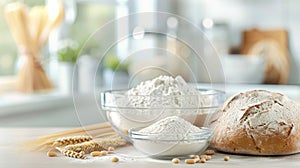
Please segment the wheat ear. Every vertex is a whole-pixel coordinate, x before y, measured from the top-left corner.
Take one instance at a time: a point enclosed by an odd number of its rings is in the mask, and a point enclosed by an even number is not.
[[[81,159],[85,159],[86,157],[84,152],[83,151],[79,152],[77,152],[72,150],[68,150],[63,148],[56,147],[57,150],[61,152],[64,156],[75,158]]]
[[[56,147],[60,147],[65,146],[72,144],[76,144],[89,141],[92,140],[92,137],[88,136],[70,136],[68,137],[62,137],[55,140],[52,146]]]
[[[109,147],[113,147],[116,148],[122,146],[126,144],[126,140],[125,140],[120,137],[116,137],[118,138],[108,138],[96,140],[93,140],[85,142],[79,144],[69,145],[64,147],[64,149],[69,150],[76,151],[74,152],[79,152],[83,151],[86,153],[90,153],[94,151],[108,150]]]

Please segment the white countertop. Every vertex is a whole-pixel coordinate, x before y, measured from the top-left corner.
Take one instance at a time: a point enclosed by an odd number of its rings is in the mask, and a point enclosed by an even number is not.
[[[82,94],[78,93],[71,94],[64,94],[57,91],[46,93],[24,94],[14,92],[0,95],[0,116],[3,116],[15,114],[25,113],[29,112],[33,110],[39,110],[41,111],[53,108],[58,108],[66,106],[74,106],[74,104],[79,102],[88,103],[97,97],[94,95],[99,95],[101,90],[107,90],[104,88],[99,88],[99,93]],[[192,86],[196,86],[200,88],[211,89],[216,89],[220,90],[225,91],[227,97],[231,96],[240,92],[244,92],[250,90],[267,90],[281,93],[286,95],[292,99],[300,102],[300,86],[294,85],[274,85],[252,84],[220,84],[198,83],[191,83]],[[125,86],[121,87],[119,88],[127,88]],[[84,102],[87,98],[89,101]],[[75,102],[74,97],[77,101]]]
[[[34,167],[42,168],[54,168],[65,167],[63,168],[92,167],[102,168],[105,167],[130,167],[134,168],[143,167],[147,168],[170,167],[180,168],[183,167],[189,167],[222,168],[228,167],[229,168],[241,167],[246,168],[254,168],[278,167],[282,168],[295,167],[300,167],[300,154],[292,155],[288,156],[268,157],[242,156],[240,155],[229,155],[231,159],[227,162],[223,161],[223,157],[229,154],[224,154],[218,153],[211,158],[213,159],[203,164],[199,163],[192,165],[185,165],[182,160],[181,163],[177,165],[172,164],[170,160],[157,160],[148,158],[137,151],[131,146],[128,146],[116,149],[116,154],[121,160],[117,163],[112,163],[109,158],[113,155],[86,160],[80,160],[71,158],[61,157],[50,158],[46,156],[46,153],[42,152],[29,152],[21,148],[20,143],[31,140],[35,137],[64,130],[67,128],[0,128],[0,168],[36,168]]]

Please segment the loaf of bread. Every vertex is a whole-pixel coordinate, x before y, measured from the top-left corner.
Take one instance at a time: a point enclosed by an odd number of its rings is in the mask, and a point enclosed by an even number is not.
[[[227,100],[219,113],[222,113],[216,122],[214,135],[212,141],[212,146],[220,151],[239,154],[264,155],[283,155],[296,153],[300,152],[300,105],[296,103],[296,102],[281,94],[262,90],[255,90],[242,93],[240,93]]]

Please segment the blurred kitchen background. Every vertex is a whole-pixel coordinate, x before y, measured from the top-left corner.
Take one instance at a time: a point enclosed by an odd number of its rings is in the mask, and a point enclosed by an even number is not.
[[[63,19],[50,33],[47,43],[42,48],[40,54],[40,62],[53,85],[52,90],[40,91],[20,92],[17,88],[17,76],[24,62],[8,25],[5,12],[6,5],[17,1],[5,0],[0,0],[0,126],[76,126],[100,122],[104,120],[99,109],[99,91],[106,89],[130,88],[143,80],[150,79],[161,74],[172,75],[182,75],[184,79],[192,83],[198,83],[202,87],[211,87],[224,90],[230,95],[240,91],[252,89],[267,89],[284,93],[293,98],[300,100],[300,34],[300,1],[294,0],[164,0],[62,0],[27,0],[19,1],[30,7],[46,4],[49,17],[58,13],[60,3],[63,7]]]

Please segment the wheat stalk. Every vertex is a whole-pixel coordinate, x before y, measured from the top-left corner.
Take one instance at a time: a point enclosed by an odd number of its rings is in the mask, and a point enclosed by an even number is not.
[[[105,123],[96,124],[80,127],[65,131],[60,132],[47,135],[39,137],[40,140],[43,140],[56,139],[60,137],[67,136],[73,136],[77,135],[86,134],[90,134],[91,137],[95,135],[89,133],[93,133],[94,130],[99,130],[110,129],[106,132],[115,132],[112,129],[110,124],[108,123],[110,122],[103,122]]]
[[[17,2],[9,4],[5,6],[5,16],[11,32],[18,47],[20,56],[24,56],[26,58],[22,68],[19,73],[17,83],[17,89],[22,92],[28,93],[38,91],[48,90],[53,87],[44,70],[39,60],[40,53],[41,49],[44,45],[48,38],[50,32],[62,21],[63,9],[62,4],[59,5],[60,9],[55,19],[50,20],[47,8],[46,6],[33,7],[29,12],[27,7],[24,4]]]
[[[62,137],[55,140],[52,146],[56,147],[60,147],[65,146],[72,144],[76,144],[89,141],[93,139],[92,137],[88,136],[71,136],[69,137]]]
[[[88,136],[96,138],[100,138],[98,137],[104,138],[109,137],[116,136],[116,134],[108,122],[97,124],[96,124],[83,127],[80,127],[73,129],[52,134],[47,135],[39,137],[35,140],[28,142],[24,143],[23,146],[33,151],[47,151],[52,148],[53,148],[55,141],[59,139],[64,137],[79,136]]]
[[[94,151],[108,150],[109,147],[113,147],[116,148],[122,146],[126,144],[126,141],[120,137],[118,136],[119,137],[111,138],[107,138],[95,140],[85,142],[77,144],[72,145],[68,145],[64,147],[64,149],[69,150],[71,150],[77,152],[82,152],[82,151],[86,153],[90,153]]]

